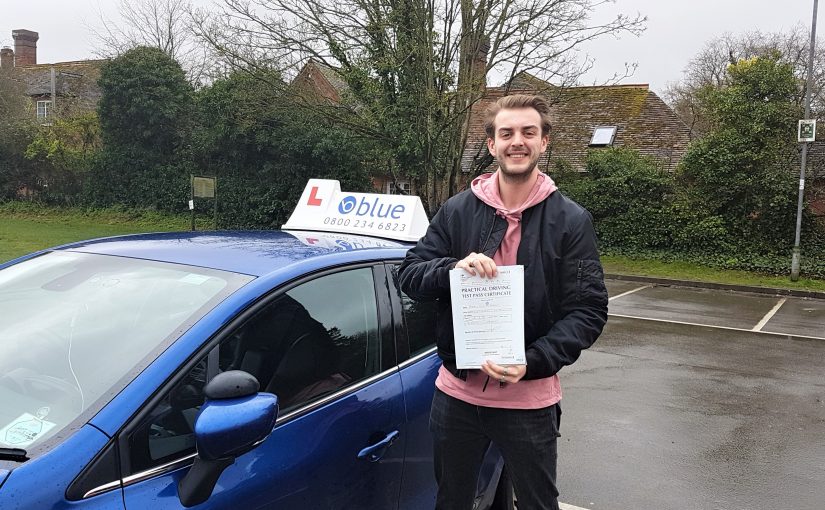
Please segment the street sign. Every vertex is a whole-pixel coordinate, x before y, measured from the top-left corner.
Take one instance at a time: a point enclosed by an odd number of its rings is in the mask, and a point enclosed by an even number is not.
[[[204,198],[215,198],[216,179],[212,177],[193,177],[194,196]]]
[[[191,212],[191,229],[195,231],[195,198],[210,198],[214,199],[213,204],[214,227],[217,231],[217,214],[216,177],[202,177],[190,175],[190,193],[189,208]]]
[[[811,142],[815,141],[816,131],[816,119],[811,119],[809,120],[799,120],[798,129],[798,142]]]

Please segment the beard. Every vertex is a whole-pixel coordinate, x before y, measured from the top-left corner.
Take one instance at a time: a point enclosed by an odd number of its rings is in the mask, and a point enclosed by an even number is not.
[[[499,161],[499,169],[503,179],[506,182],[516,184],[522,183],[528,181],[531,177],[537,165],[540,154],[532,154],[527,158],[526,167],[524,168],[515,168],[509,167],[505,161]],[[523,165],[519,162],[519,166]]]

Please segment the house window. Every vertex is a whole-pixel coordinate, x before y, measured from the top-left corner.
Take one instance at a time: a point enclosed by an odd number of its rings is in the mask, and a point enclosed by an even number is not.
[[[601,126],[595,127],[589,146],[611,146],[613,143],[617,129],[617,126]]]
[[[408,195],[411,194],[411,186],[409,181],[400,179],[394,181],[392,180],[388,181],[386,187],[386,194],[404,194]]]
[[[37,117],[38,121],[42,123],[46,123],[50,121],[52,101],[50,100],[46,100],[42,101],[37,101],[36,108]]]

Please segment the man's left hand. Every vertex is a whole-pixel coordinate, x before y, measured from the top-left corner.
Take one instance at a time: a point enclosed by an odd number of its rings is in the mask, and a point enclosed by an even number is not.
[[[516,383],[522,379],[526,373],[526,365],[500,365],[486,360],[481,366],[481,370],[490,377],[503,383]]]

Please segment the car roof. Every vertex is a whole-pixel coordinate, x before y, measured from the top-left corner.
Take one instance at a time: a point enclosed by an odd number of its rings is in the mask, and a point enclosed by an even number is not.
[[[256,276],[261,276],[296,263],[316,259],[329,265],[346,262],[402,258],[412,244],[378,238],[346,234],[302,231],[216,231],[212,232],[173,232],[130,235],[88,240],[57,247],[53,251],[69,251],[126,257],[198,266]]]

